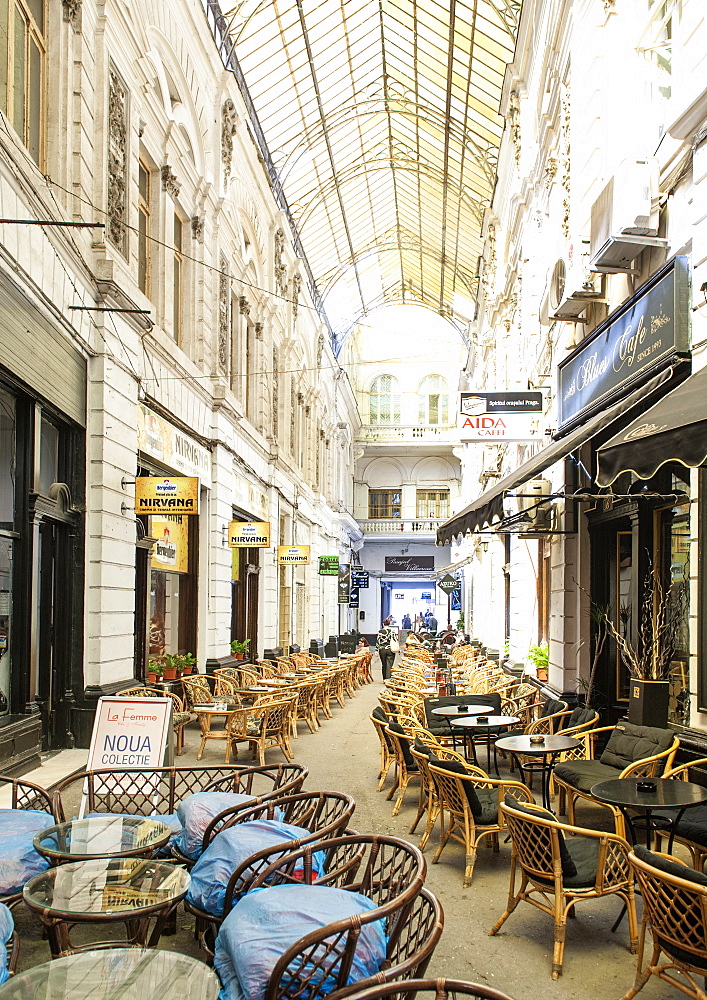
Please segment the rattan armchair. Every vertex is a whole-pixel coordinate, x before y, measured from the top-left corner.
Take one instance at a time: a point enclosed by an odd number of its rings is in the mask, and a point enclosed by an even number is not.
[[[666,856],[657,855],[639,847],[629,854],[629,860],[636,877],[643,904],[643,912],[634,985],[622,1000],[632,1000],[649,980],[651,976],[655,976],[696,1000],[705,1000],[704,979],[707,969],[707,877]],[[644,968],[643,963],[646,931],[649,927],[653,942],[652,956]],[[660,961],[661,952],[666,960]]]
[[[509,797],[500,807],[512,841],[512,853],[509,894],[506,910],[488,934],[495,936],[521,900],[526,901],[554,919],[554,947],[551,978],[556,979],[562,974],[567,918],[577,902],[615,894],[625,903],[628,915],[630,950],[635,954],[638,938],[633,876],[629,864],[630,847],[624,839],[615,834],[586,829],[560,823],[553,814],[536,806],[526,806]],[[516,874],[520,866],[521,886],[516,891]]]
[[[471,997],[477,1000],[513,1000],[508,995],[484,985],[458,980],[439,978],[431,979],[411,978],[397,982],[391,982],[362,989],[363,983],[357,984],[355,989],[345,992],[337,992],[330,995],[331,1000],[337,1000],[345,995],[349,1000],[413,1000],[456,1000],[457,996]]]
[[[296,839],[270,845],[234,865],[225,887],[223,910],[218,913],[208,912],[186,901],[185,909],[196,916],[195,932],[201,946],[209,955],[213,955],[213,946],[218,929],[239,898],[250,889],[260,874],[283,855],[310,843],[317,843],[344,834],[356,805],[352,797],[340,792],[314,791],[274,797],[267,801],[254,804],[245,803],[219,814],[206,828],[203,839],[202,852],[206,851],[216,836],[238,825],[258,820],[272,820],[276,819],[308,830],[309,834]]]
[[[532,792],[522,782],[492,779],[482,769],[470,764],[460,755],[446,749],[437,759],[429,758],[429,771],[435,783],[440,822],[440,843],[432,863],[437,863],[449,840],[454,839],[465,847],[465,868],[463,882],[464,889],[471,884],[479,844],[486,838],[490,838],[494,852],[499,850],[499,833],[505,828],[504,817],[500,807],[506,794],[510,793],[526,801],[533,802]]]
[[[581,742],[581,748],[559,755],[552,779],[554,786],[559,792],[558,801],[558,813],[566,814],[571,825],[575,822],[575,805],[577,798],[584,798],[600,805],[591,795],[590,788],[599,781],[627,777],[655,777],[670,769],[680,744],[679,739],[669,730],[659,730],[633,726],[627,722],[620,722],[615,726],[606,726],[580,732],[577,737]],[[637,731],[663,734],[663,747],[655,752],[628,762],[622,767],[607,763],[611,738],[600,760],[594,760],[595,739],[599,733],[608,732],[613,736],[618,732],[629,734]],[[609,806],[603,806],[612,810],[621,829],[621,817],[617,810]]]
[[[381,707],[376,707],[369,717],[376,731],[380,744],[380,768],[377,776],[378,780],[377,791],[380,792],[384,785],[391,766],[395,760],[395,754],[393,748],[386,731],[389,720]]]
[[[265,764],[265,753],[267,749],[278,747],[290,763],[294,759],[290,742],[293,714],[296,710],[296,698],[267,699],[262,698],[252,708],[236,710],[228,716],[226,727],[226,763],[229,763],[232,751],[237,753],[238,743],[247,743],[252,749],[253,758],[257,758],[260,764]]]
[[[32,832],[28,832],[27,849],[31,848],[33,834],[40,832],[43,827],[48,827],[63,820],[60,803],[56,797],[43,788],[25,779],[0,775],[0,787],[5,794],[8,785],[11,790],[10,801],[2,812],[4,812],[4,822],[9,824],[9,830],[14,826],[13,816],[7,809],[46,813],[46,821],[37,816],[38,826]],[[10,887],[6,886],[0,901],[11,908],[22,899],[22,892],[7,891]],[[15,963],[19,946],[17,937],[13,936],[12,945],[8,941],[8,960],[14,950]]]
[[[688,850],[693,867],[698,871],[703,871],[707,857],[707,805],[698,805],[685,811],[669,831],[655,830],[655,843],[657,852],[661,850],[662,842],[672,835],[673,841],[682,845]],[[686,781],[691,780],[690,772],[693,768],[702,773],[698,776],[703,778],[707,763],[707,757],[692,760],[665,771],[663,777]],[[674,813],[671,818],[675,819]]]
[[[390,721],[385,731],[394,754],[395,766],[394,784],[386,799],[391,800],[397,791],[397,796],[393,809],[392,815],[395,816],[399,813],[408,785],[413,778],[420,778],[416,762],[412,756],[410,748],[415,736],[407,732],[400,721]]]
[[[184,743],[184,728],[192,718],[192,714],[186,709],[182,700],[174,693],[158,688],[147,687],[140,685],[117,692],[117,697],[146,698],[172,698],[172,726],[176,736],[176,754],[181,755]]]

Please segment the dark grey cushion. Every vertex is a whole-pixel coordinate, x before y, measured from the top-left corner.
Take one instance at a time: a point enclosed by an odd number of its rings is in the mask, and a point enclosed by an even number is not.
[[[434,749],[430,747],[425,744],[416,736],[414,743],[414,747],[415,751],[429,758],[434,755]]]
[[[469,807],[476,822],[480,825],[493,825],[498,822],[497,793],[496,789],[476,788],[472,781],[465,781],[463,784]],[[430,756],[430,763],[441,769],[457,775],[468,776],[469,773],[460,761],[452,761],[440,760],[434,756]]]
[[[675,826],[675,835],[707,848],[707,804],[688,808]],[[671,821],[675,818],[674,810],[663,813],[658,809],[655,814]]]
[[[559,822],[554,813],[538,805],[518,800],[510,794],[506,794],[504,802],[507,806],[534,817],[538,817],[555,822]],[[576,876],[578,871],[572,854],[568,849],[562,831],[558,830],[559,847],[563,876],[563,882],[568,878]]]
[[[581,706],[577,706],[567,719],[566,726],[562,728],[568,728],[584,724],[595,718],[596,714],[593,709]]]
[[[401,747],[406,766],[409,771],[417,771],[418,767],[417,763],[412,756],[410,749],[410,742],[405,736],[405,731],[399,723],[395,722],[389,722],[388,727],[389,731],[401,737],[400,742]]]
[[[382,707],[379,706],[373,709],[372,716],[377,720],[385,725],[388,725],[388,717]],[[392,745],[387,733],[384,731],[383,735],[388,748],[392,753]]]
[[[640,860],[667,874],[692,882],[701,887],[707,887],[707,876],[703,873],[673,862],[664,857],[658,855],[637,844],[634,848],[635,854]],[[667,955],[707,973],[707,963],[703,958],[676,946],[659,935],[656,935],[661,948]]]
[[[621,770],[633,763],[644,758],[649,757],[668,749],[673,742],[674,734],[671,730],[652,727],[636,726],[628,722],[622,721],[615,726],[605,749],[600,759],[602,763]]]
[[[566,702],[550,699],[543,705],[540,717],[545,718],[560,712],[567,708]]]
[[[556,765],[555,774],[558,778],[582,792],[589,793],[593,785],[601,781],[617,778],[617,769],[606,765],[597,760],[575,761],[570,760]]]

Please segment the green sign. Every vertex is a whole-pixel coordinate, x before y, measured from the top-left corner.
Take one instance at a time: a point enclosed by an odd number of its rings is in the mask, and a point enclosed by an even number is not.
[[[325,556],[319,556],[319,575],[324,575],[339,576],[339,556]]]

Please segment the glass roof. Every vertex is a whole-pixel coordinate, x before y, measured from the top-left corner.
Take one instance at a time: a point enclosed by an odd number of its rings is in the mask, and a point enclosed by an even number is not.
[[[454,293],[474,300],[483,215],[492,194],[503,121],[498,110],[505,69],[512,56],[522,0],[261,0],[222,1],[223,26],[227,29],[314,281],[335,334],[340,338],[358,318],[384,302],[419,302],[452,318]]]

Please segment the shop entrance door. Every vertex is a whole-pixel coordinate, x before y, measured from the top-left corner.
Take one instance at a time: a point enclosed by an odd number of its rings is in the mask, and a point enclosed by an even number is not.
[[[71,528],[68,524],[44,518],[39,524],[38,534],[36,608],[36,676],[35,680],[36,700],[42,719],[43,749],[64,749],[71,743],[69,717],[71,698],[69,671],[71,643],[70,628],[71,617],[70,586],[71,564]]]

